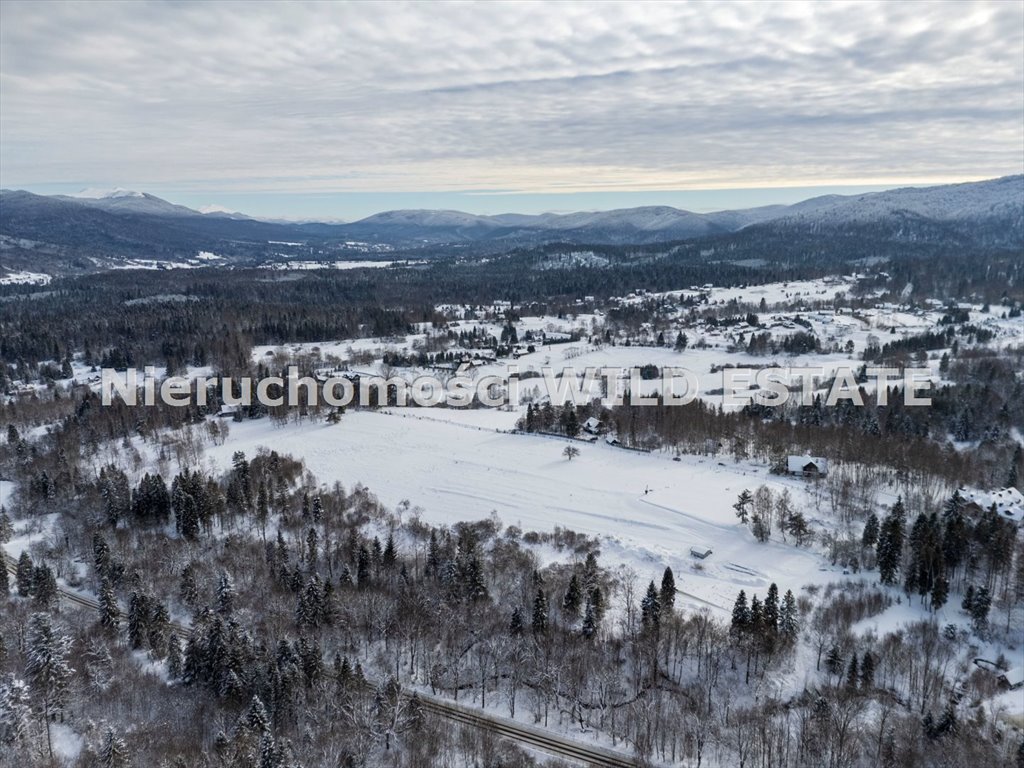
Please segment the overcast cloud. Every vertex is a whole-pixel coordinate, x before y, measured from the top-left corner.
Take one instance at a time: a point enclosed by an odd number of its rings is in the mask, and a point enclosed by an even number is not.
[[[238,194],[493,192],[548,193],[941,182],[1020,173],[1024,164],[1024,3],[784,3],[488,4],[58,3],[3,1],[0,8],[0,179],[5,188],[121,185],[209,197],[210,203]]]

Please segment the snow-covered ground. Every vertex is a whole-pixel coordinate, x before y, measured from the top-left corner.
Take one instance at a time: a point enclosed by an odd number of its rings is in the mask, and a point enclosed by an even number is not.
[[[50,727],[50,732],[54,756],[61,761],[60,764],[69,766],[75,764],[79,758],[85,746],[85,739],[68,725],[63,723],[53,723]]]
[[[782,591],[813,581],[842,578],[839,572],[818,573],[824,563],[818,555],[781,542],[757,543],[747,529],[738,524],[732,505],[741,491],[765,484],[777,491],[788,487],[799,505],[805,500],[804,481],[767,475],[766,468],[724,459],[685,457],[675,462],[668,454],[642,454],[599,443],[580,446],[581,456],[570,461],[562,455],[566,439],[498,432],[500,421],[515,415],[497,411],[442,411],[460,415],[448,422],[435,417],[436,408],[424,417],[420,412],[386,414],[362,411],[346,413],[339,425],[305,424],[273,427],[268,420],[231,424],[230,436],[223,445],[208,448],[204,460],[223,470],[229,468],[235,450],[252,456],[259,446],[300,457],[321,483],[364,484],[391,508],[407,499],[432,524],[477,520],[496,512],[504,524],[545,533],[559,526],[600,538],[606,562],[628,564],[646,581],[670,564],[692,606],[709,605],[722,612],[729,611],[738,589],[763,593],[774,580]],[[710,547],[714,554],[703,562],[689,556],[690,547]]]
[[[0,506],[6,506],[10,497],[14,491],[15,484],[10,481],[0,480]]]
[[[421,262],[409,262],[384,260],[380,261],[370,260],[343,260],[321,261],[288,259],[288,261],[264,264],[260,268],[276,270],[309,270],[330,269],[343,270],[367,268],[384,268],[398,264],[403,266]]]
[[[52,279],[51,275],[40,273],[36,273],[25,271],[11,272],[0,276],[0,285],[26,284],[39,285],[46,285],[50,283]]]
[[[740,324],[727,327],[691,323],[684,309],[667,328],[663,317],[659,329],[644,326],[635,334],[643,343],[600,343],[608,316],[601,311],[563,316],[522,316],[515,324],[520,341],[518,358],[477,365],[473,374],[507,376],[511,364],[525,377],[551,367],[556,372],[571,366],[579,376],[589,367],[624,371],[642,365],[683,368],[696,374],[702,399],[722,405],[723,366],[746,367],[820,368],[819,383],[826,383],[839,370],[858,370],[864,363],[863,350],[907,337],[947,328],[939,323],[948,310],[939,304],[925,309],[883,304],[861,310],[810,309],[816,302],[829,302],[854,288],[856,276],[731,288],[703,288],[655,294],[631,294],[618,300],[623,304],[636,304],[654,299],[674,300],[690,294],[706,296],[710,306],[736,302],[756,309],[761,327]],[[421,323],[414,333],[395,338],[346,339],[253,348],[254,360],[263,361],[277,353],[310,355],[363,372],[380,373],[380,358],[386,353],[409,354],[429,347],[431,334],[483,332],[498,340],[503,328],[501,321],[457,319],[438,330]],[[986,313],[980,306],[960,305],[968,311],[968,321],[996,334],[989,345],[1000,348],[1024,342],[1024,322],[1001,317],[1004,308],[995,307]],[[793,355],[782,352],[759,356],[745,352],[750,336],[768,331],[776,341],[798,332],[811,331],[824,347],[822,352]],[[472,312],[481,317],[500,316],[511,307],[505,301],[487,307],[437,306],[437,310],[455,318]],[[943,350],[932,350],[917,366],[925,368],[934,386],[941,381],[939,366]],[[539,381],[523,380],[520,391],[528,397],[548,394],[543,389],[533,392]],[[680,353],[672,348],[677,331],[685,332],[690,346]],[[542,335],[579,338],[566,343],[542,343]],[[660,380],[642,384],[644,393],[663,388]],[[391,369],[395,374],[414,375],[434,371]],[[474,351],[451,347],[451,351],[472,355]],[[864,389],[873,392],[874,384],[870,378]],[[659,333],[665,338],[662,345],[654,343]],[[758,309],[763,298],[767,309]],[[530,343],[535,351],[525,351]]]

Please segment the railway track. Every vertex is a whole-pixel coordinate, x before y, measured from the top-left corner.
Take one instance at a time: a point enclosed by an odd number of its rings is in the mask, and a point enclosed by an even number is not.
[[[527,748],[544,752],[552,756],[595,768],[636,768],[638,762],[629,755],[604,748],[579,742],[572,739],[502,717],[477,710],[418,691],[417,696],[424,710],[457,724],[489,732]],[[60,599],[77,606],[99,611],[99,602],[59,587],[58,592]],[[191,633],[191,627],[171,621],[169,626],[184,639]],[[5,553],[3,557],[6,568],[12,575],[16,575],[16,561]],[[125,619],[125,611],[119,611],[119,616]]]
[[[637,763],[632,757],[612,750],[585,744],[498,716],[492,715],[418,692],[418,697],[424,710],[463,725],[491,732],[498,736],[563,759],[571,760],[583,765],[604,768],[636,768]]]

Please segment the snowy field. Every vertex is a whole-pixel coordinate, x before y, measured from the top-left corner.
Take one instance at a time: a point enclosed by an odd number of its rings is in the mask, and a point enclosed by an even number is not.
[[[291,259],[287,261],[260,265],[262,269],[279,270],[295,270],[302,271],[326,269],[344,270],[369,268],[381,268],[390,267],[397,264],[403,266],[420,262],[411,262],[387,260],[347,260],[325,261],[301,260]]]
[[[683,457],[678,463],[665,454],[643,454],[598,443],[580,446],[581,455],[570,462],[561,455],[567,440],[531,435],[513,435],[495,432],[497,420],[514,415],[495,411],[460,412],[461,424],[428,417],[360,411],[346,414],[339,425],[308,424],[273,427],[267,420],[233,424],[226,444],[208,448],[204,460],[223,470],[229,468],[233,452],[241,450],[251,457],[259,446],[300,457],[321,483],[342,482],[348,489],[361,482],[392,509],[405,499],[429,522],[446,524],[485,518],[495,511],[505,525],[515,525],[526,531],[551,532],[557,525],[600,538],[604,562],[628,564],[644,581],[659,575],[665,565],[671,565],[692,608],[705,604],[726,613],[739,589],[763,593],[774,580],[782,591],[812,581],[823,562],[819,556],[780,542],[757,543],[749,531],[739,524],[731,507],[740,491],[766,484],[777,491],[788,486],[798,506],[805,501],[803,481],[767,475],[766,468],[709,458]],[[709,547],[715,553],[694,570],[697,561],[688,552],[694,546]],[[831,569],[818,580],[833,580],[842,576]]]
[[[6,273],[8,274],[0,275],[0,285],[12,285],[16,284],[37,285],[46,285],[50,283],[52,279],[51,275],[40,273],[36,273],[25,271]]]

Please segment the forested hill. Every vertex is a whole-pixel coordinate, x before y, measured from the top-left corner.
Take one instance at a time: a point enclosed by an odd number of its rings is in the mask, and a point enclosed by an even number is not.
[[[27,270],[52,274],[91,272],[143,259],[157,266],[181,266],[203,253],[216,254],[225,264],[279,262],[295,258],[319,261],[394,257],[433,258],[455,254],[474,257],[551,244],[622,247],[686,242],[741,249],[774,247],[775,242],[821,234],[840,251],[855,241],[863,256],[865,234],[874,242],[961,248],[1020,249],[1024,244],[1024,176],[1011,176],[982,182],[895,190],[855,196],[823,196],[792,205],[700,214],[664,206],[566,214],[480,216],[456,211],[413,210],[384,212],[350,224],[267,222],[237,214],[201,213],[146,194],[120,190],[97,197],[42,196],[22,191],[0,191],[0,273]]]

